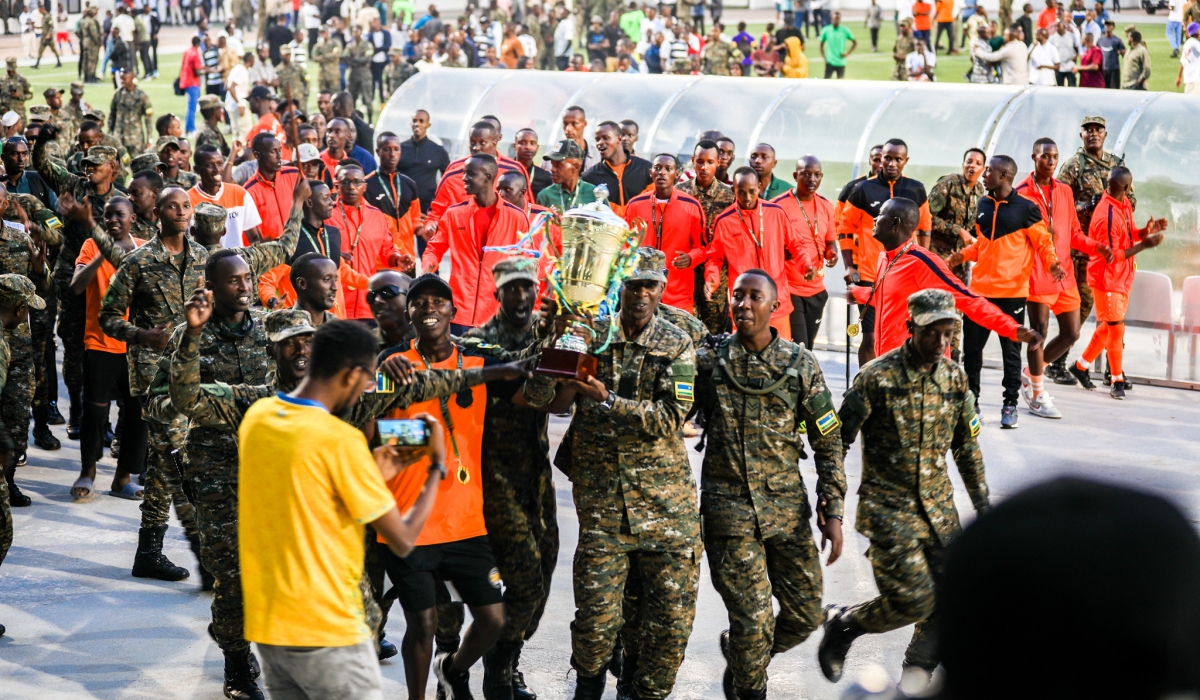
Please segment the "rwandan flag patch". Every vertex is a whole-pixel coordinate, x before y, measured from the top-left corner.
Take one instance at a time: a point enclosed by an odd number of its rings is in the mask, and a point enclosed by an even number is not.
[[[976,437],[979,435],[981,428],[981,424],[978,415],[972,415],[969,421],[969,426],[971,433],[972,437]]]
[[[691,382],[675,381],[674,386],[675,398],[680,401],[685,401],[690,402],[694,401],[694,384]]]
[[[825,435],[837,428],[840,424],[835,411],[831,410],[816,420],[816,424],[821,435]]]

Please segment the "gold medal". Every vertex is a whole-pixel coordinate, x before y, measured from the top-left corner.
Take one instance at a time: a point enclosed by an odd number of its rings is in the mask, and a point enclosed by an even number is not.
[[[846,333],[848,337],[854,337],[858,336],[860,331],[860,327],[858,323],[853,323],[848,325],[846,329]]]

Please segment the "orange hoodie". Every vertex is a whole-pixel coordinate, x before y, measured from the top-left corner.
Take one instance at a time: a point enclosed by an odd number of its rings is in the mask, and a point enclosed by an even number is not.
[[[1030,279],[1035,255],[1039,256],[1047,270],[1059,261],[1054,248],[1054,241],[1042,218],[1041,210],[1031,201],[1021,196],[1014,190],[1006,199],[998,200],[987,194],[979,200],[976,221],[977,241],[962,250],[963,260],[976,262],[971,273],[970,289],[987,298],[1028,298],[1030,290]]]

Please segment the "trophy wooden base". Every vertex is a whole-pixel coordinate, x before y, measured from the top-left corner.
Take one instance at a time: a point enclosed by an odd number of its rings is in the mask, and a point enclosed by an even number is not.
[[[546,348],[541,353],[536,373],[557,378],[576,379],[586,382],[588,378],[595,375],[598,363],[597,358],[591,355],[571,350],[566,350],[555,348]]]

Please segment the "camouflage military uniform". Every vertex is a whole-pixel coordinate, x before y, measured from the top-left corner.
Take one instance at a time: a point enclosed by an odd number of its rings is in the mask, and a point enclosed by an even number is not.
[[[340,91],[341,79],[339,67],[342,56],[342,47],[338,42],[329,40],[319,41],[313,48],[312,60],[319,64],[319,90],[335,92]]]
[[[48,115],[47,122],[57,130],[55,141],[58,147],[60,157],[65,158],[78,132],[79,124],[63,108],[56,112],[51,109]]]
[[[101,24],[96,18],[96,10],[89,7],[84,16],[80,21],[79,28],[81,47],[81,60],[83,64],[83,79],[90,80],[97,79],[96,70],[103,42],[103,37]]]
[[[711,302],[705,298],[704,291],[702,266],[697,266],[696,277],[696,306],[698,315],[712,334],[727,333],[731,327],[728,311],[728,267],[721,268],[719,285],[713,293]],[[716,219],[719,214],[735,202],[735,198],[731,187],[714,179],[713,183],[705,190],[700,189],[697,179],[694,178],[676,187],[680,191],[699,199],[705,214],[705,231],[703,242],[705,246],[711,243]]]
[[[863,435],[862,479],[855,528],[871,541],[867,552],[880,596],[851,609],[849,616],[867,632],[883,632],[918,623],[906,655],[906,663],[930,670],[937,666],[935,591],[940,582],[946,548],[961,530],[953,498],[954,488],[947,473],[946,452],[951,450],[956,466],[977,509],[989,504],[983,462],[976,438],[981,428],[965,373],[958,364],[942,357],[929,372],[921,371],[911,340],[862,368],[839,411],[843,444],[847,450],[860,429]]]
[[[898,56],[907,56],[916,50],[915,37],[911,35],[907,36],[898,33],[893,50],[893,57]],[[895,60],[895,62],[892,75],[892,80],[901,81],[907,81],[908,77],[905,59]]]
[[[292,99],[299,99],[303,109],[307,109],[309,89],[307,77],[304,69],[293,63],[281,63],[277,69],[279,84],[278,93],[281,97],[286,95],[290,92]]]
[[[148,143],[152,143],[152,137],[155,132],[152,124],[154,112],[150,99],[145,92],[135,87],[133,90],[118,89],[113,95],[108,122],[108,130],[129,153],[140,153]]]
[[[576,399],[573,419],[554,461],[571,478],[580,530],[573,571],[576,614],[572,627],[572,665],[582,677],[597,678],[608,664],[623,620],[622,590],[632,565],[639,569],[645,590],[641,623],[640,663],[633,683],[640,698],[659,700],[670,694],[694,619],[699,563],[702,547],[694,483],[680,430],[691,404],[696,355],[686,334],[656,314],[637,338],[627,339],[617,319],[598,321],[596,331],[604,338],[610,323],[617,323],[612,344],[598,355],[597,377],[617,395],[609,409],[582,395]],[[534,405],[549,403],[551,381],[540,374],[526,383],[526,396]]]
[[[819,554],[809,522],[812,510],[797,464],[805,456],[800,434],[806,431],[816,459],[818,499],[826,501],[826,515],[841,517],[846,486],[837,414],[816,358],[802,346],[777,338],[759,353],[748,352],[734,334],[698,363],[701,410],[706,413],[706,444],[701,483],[701,513],[704,523],[704,539],[713,583],[730,615],[730,664],[736,689],[765,689],[767,666],[773,656],[800,645],[820,623],[822,582]],[[776,386],[782,378],[782,386],[762,396],[750,393]],[[780,601],[780,614],[773,616],[772,595]]]
[[[199,151],[202,147],[210,145],[216,147],[223,156],[230,156],[230,149],[224,134],[220,130],[219,126],[215,127],[209,123],[206,118],[198,122],[198,127],[195,137],[195,150]],[[220,99],[214,95],[206,95],[201,97],[199,105],[201,110],[210,109],[221,105]]]
[[[977,181],[973,187],[969,187],[965,177],[960,174],[951,174],[941,177],[930,191],[928,203],[931,216],[930,249],[944,260],[966,246],[958,232],[958,228],[965,228],[975,236],[975,220],[978,200],[987,192],[981,180]],[[950,269],[964,284],[969,284],[969,266],[963,262]],[[958,351],[962,346],[962,322],[961,317],[955,325],[952,347]]]
[[[389,62],[384,68],[382,76],[383,90],[384,88],[385,101],[408,79],[417,73],[417,69],[413,65],[402,59],[400,62]]]
[[[735,54],[741,54],[733,45],[722,40],[713,42],[711,41],[705,46],[703,55],[706,74],[726,76],[730,75],[729,65]]]
[[[37,425],[44,426],[48,423],[50,401],[57,401],[57,371],[55,353],[56,348],[53,339],[58,307],[56,285],[50,283],[44,296],[45,309],[30,312],[30,329],[33,346],[34,368],[34,391],[31,407]],[[49,271],[53,271],[63,246],[62,223],[54,211],[49,209],[32,194],[9,194],[21,204],[38,236],[47,244],[47,265]]]
[[[34,314],[45,315],[44,309],[31,312],[31,320],[3,332],[5,343],[10,354],[7,364],[7,378],[0,399],[0,418],[8,432],[7,440],[12,444],[12,459],[26,452],[30,418],[30,409],[35,387],[35,363],[31,324]],[[29,248],[33,243],[28,233],[5,223],[0,229],[0,275],[22,275],[32,280],[39,296],[44,297],[48,294],[50,283],[49,271],[44,267],[40,270],[32,269]]]
[[[559,548],[556,493],[551,472],[546,414],[490,396],[484,423],[483,442],[489,447],[483,451],[481,464],[485,524],[505,588],[504,597],[506,625],[498,641],[518,644],[532,637],[538,627],[548,597]],[[512,352],[522,351],[535,342],[532,327],[523,328],[510,324],[501,310],[483,326],[469,330],[464,339],[469,347],[474,340]]]
[[[159,354],[151,348],[137,344],[137,330],[176,325],[183,319],[184,304],[198,284],[210,252],[185,235],[185,250],[178,259],[168,251],[157,236],[127,255],[113,244],[109,237],[98,226],[91,234],[105,256],[117,269],[104,298],[99,322],[105,333],[127,343],[131,394],[145,397],[156,370]],[[187,436],[186,420],[181,416],[168,417],[164,420],[148,419],[150,449],[145,493],[142,505],[143,527],[155,527],[167,523],[172,500],[189,536],[195,534],[194,513],[183,492],[181,478],[171,458],[171,451],[184,449]],[[303,208],[295,205],[280,239],[238,250],[256,277],[290,259],[298,239]],[[223,211],[214,218],[224,225]]]
[[[25,103],[34,97],[28,79],[16,72],[16,59],[8,58],[8,74],[0,82],[0,109],[4,112],[15,111],[24,122],[27,118]]]
[[[52,12],[44,12],[42,17],[41,26],[41,38],[37,57],[35,65],[39,64],[44,51],[48,48],[51,50],[57,61],[59,66],[61,66],[61,58],[55,40],[55,20]]]
[[[1091,156],[1081,147],[1076,154],[1061,164],[1057,179],[1070,187],[1074,196],[1079,222],[1084,232],[1088,231],[1095,204],[1093,200],[1106,189],[1108,175],[1112,168],[1124,164],[1123,158],[1107,151],[1098,159]],[[1072,249],[1072,255],[1081,302],[1080,315],[1081,322],[1087,319],[1094,305],[1093,291],[1087,281],[1087,266],[1089,255]],[[1136,199],[1132,190],[1126,194],[1131,204],[1136,207]]]
[[[74,125],[72,135],[71,133],[72,141],[65,151],[69,156],[77,147],[77,140],[75,137],[79,128],[86,119],[86,110],[82,103],[71,100],[67,100],[63,105],[61,110],[64,120],[68,120]],[[71,83],[72,97],[78,88],[80,96],[83,89],[82,84],[75,82]]]
[[[83,342],[86,306],[85,296],[75,294],[69,287],[75,270],[75,262],[85,241],[90,233],[86,228],[73,222],[67,222],[61,230],[62,244],[53,272],[53,280],[58,306],[57,313],[58,317],[57,334],[63,342],[63,381],[67,388],[72,412],[79,412],[82,408],[82,366],[84,349]],[[103,221],[103,210],[110,197],[124,193],[116,183],[105,194],[99,194],[85,177],[75,175],[49,159],[45,142],[37,142],[33,146],[32,165],[48,186],[61,196],[69,193],[79,202],[87,201],[91,205],[93,221]],[[116,151],[101,145],[92,148],[94,158],[116,158]]]
[[[373,95],[372,78],[370,70],[370,62],[374,52],[374,46],[364,40],[356,42],[349,42],[345,48],[343,58],[348,67],[347,82],[348,91],[354,98],[357,104],[360,99],[369,123],[373,112]]]
[[[163,178],[164,187],[179,187],[187,191],[199,183],[199,177],[196,173],[179,169],[174,177],[167,178]]]

